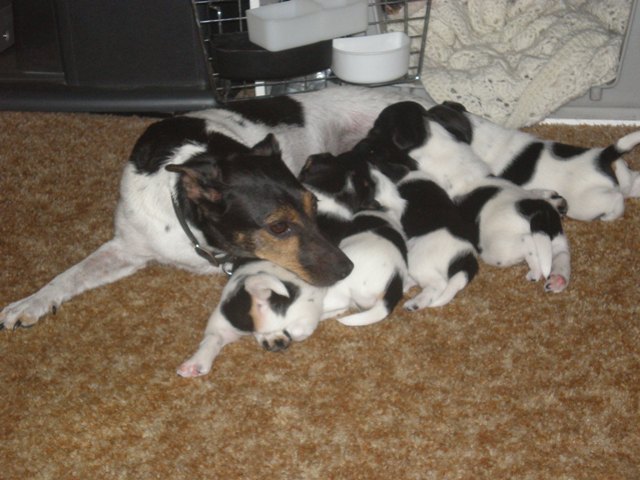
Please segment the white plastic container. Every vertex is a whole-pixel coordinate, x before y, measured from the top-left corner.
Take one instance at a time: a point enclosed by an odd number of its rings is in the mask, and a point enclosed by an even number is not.
[[[248,10],[246,11],[249,39],[250,41],[270,51],[280,51],[359,32],[365,31],[368,25],[367,8],[367,0],[291,0],[289,1]]]
[[[404,32],[392,32],[376,35],[333,39],[332,70],[337,77],[347,82],[362,84],[369,84],[390,82],[406,75],[409,65],[409,57],[410,39]]]

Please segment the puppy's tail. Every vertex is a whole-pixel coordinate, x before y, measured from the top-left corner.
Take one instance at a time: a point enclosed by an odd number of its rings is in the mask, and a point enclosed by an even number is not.
[[[640,130],[628,134],[621,138],[614,144],[607,148],[613,148],[617,153],[618,157],[633,150],[640,142]]]
[[[460,255],[451,262],[448,273],[449,279],[446,287],[438,297],[431,303],[430,307],[437,307],[445,305],[451,301],[457,294],[461,290],[468,285],[478,272],[479,268],[478,262],[474,251],[469,251],[464,254]]]

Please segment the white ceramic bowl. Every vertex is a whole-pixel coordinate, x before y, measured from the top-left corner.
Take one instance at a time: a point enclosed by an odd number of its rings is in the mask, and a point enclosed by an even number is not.
[[[291,0],[284,2],[251,9],[246,11],[249,37],[250,41],[270,51],[279,51],[297,47],[356,33],[365,31],[368,23],[367,8],[367,0]]]
[[[337,77],[347,82],[363,84],[385,83],[398,79],[407,73],[409,65],[409,58],[410,38],[403,32],[391,32],[383,34],[333,39],[332,70]]]

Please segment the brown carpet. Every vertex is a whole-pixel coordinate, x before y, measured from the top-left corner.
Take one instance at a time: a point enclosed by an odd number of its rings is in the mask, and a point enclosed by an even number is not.
[[[0,333],[0,479],[480,479],[640,479],[640,201],[630,200],[623,218],[611,223],[566,221],[566,228],[573,250],[573,280],[566,293],[545,295],[541,285],[526,282],[524,265],[502,270],[482,265],[479,277],[448,306],[411,315],[398,311],[385,322],[355,330],[327,320],[311,338],[281,354],[266,353],[249,337],[224,349],[209,375],[192,381],[175,376],[175,369],[197,346],[220,291],[223,279],[196,276],[156,265],[118,283],[83,294],[31,329]],[[110,238],[120,172],[137,137],[151,120],[131,117],[0,112],[0,306],[29,294]],[[546,127],[532,129],[542,136],[585,146],[606,145],[631,129],[618,127]],[[640,149],[626,158],[640,170]]]

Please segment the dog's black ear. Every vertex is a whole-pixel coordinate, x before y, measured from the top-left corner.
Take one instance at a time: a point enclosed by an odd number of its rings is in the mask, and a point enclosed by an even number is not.
[[[183,164],[169,164],[164,167],[168,171],[180,174],[180,181],[188,199],[194,201],[198,201],[204,199],[213,202],[217,202],[222,198],[222,194],[220,190],[220,177],[221,173],[219,167],[212,162],[199,159],[193,159]]]
[[[258,156],[270,156],[281,155],[280,147],[275,135],[269,133],[265,138],[253,146],[251,150],[251,154]]]

